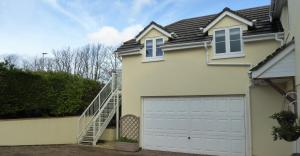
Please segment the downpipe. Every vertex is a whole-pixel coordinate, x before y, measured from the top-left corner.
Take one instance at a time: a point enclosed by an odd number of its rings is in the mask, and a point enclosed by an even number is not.
[[[275,40],[279,42],[281,47],[282,45],[283,47],[284,41],[284,40],[280,38],[278,33],[276,33],[275,36]]]

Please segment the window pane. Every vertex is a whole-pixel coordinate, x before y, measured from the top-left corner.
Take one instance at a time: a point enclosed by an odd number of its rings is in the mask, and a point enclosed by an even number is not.
[[[221,42],[225,41],[225,30],[219,30],[221,31],[216,31],[215,34],[215,42]]]
[[[218,54],[225,53],[226,51],[225,36],[225,30],[218,30],[220,31],[216,31],[215,34],[215,42],[216,54]]]
[[[161,48],[161,47],[163,44],[163,39],[156,39],[156,56],[163,56],[163,52]]]
[[[146,47],[152,48],[153,44],[153,41],[151,40],[146,40]]]
[[[156,48],[156,56],[163,56],[163,52],[161,48]]]
[[[226,49],[225,42],[220,42],[216,43],[216,53],[219,54],[227,52],[226,51]]]
[[[161,39],[156,39],[156,43],[158,47],[159,46],[163,45],[163,39],[159,38]]]
[[[230,41],[230,46],[231,52],[241,52],[241,41],[240,40],[236,40],[234,41]]]
[[[241,38],[240,34],[241,36],[240,32],[241,34],[240,28],[232,28],[234,29],[230,29],[230,52],[240,52],[241,50]]]
[[[151,40],[146,40],[146,57],[152,57],[153,55],[153,41]]]
[[[230,40],[240,40],[240,28],[233,28],[235,29],[230,29]]]

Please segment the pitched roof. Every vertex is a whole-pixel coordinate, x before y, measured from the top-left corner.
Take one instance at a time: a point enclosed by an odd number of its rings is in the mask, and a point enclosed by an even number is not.
[[[166,45],[171,44],[184,43],[193,42],[206,41],[212,39],[207,33],[203,33],[199,28],[204,27],[219,14],[214,14],[210,15],[192,18],[186,19],[181,20],[168,25],[163,27],[163,29],[171,33],[175,33],[176,37],[172,38],[167,42],[165,43]],[[271,22],[269,16],[270,5],[246,9],[240,10],[235,11],[235,13],[242,17],[251,20],[249,21],[256,20],[255,27],[250,27],[248,31],[242,35],[251,35],[267,33],[271,33],[278,32],[282,31],[282,27],[280,22],[276,20]],[[135,41],[135,38],[125,42],[115,51],[117,52],[129,50],[133,49],[142,48],[143,46]],[[223,9],[226,10],[228,9]]]
[[[294,44],[294,39],[289,42],[285,44],[277,49],[272,53],[269,55],[255,66],[249,70],[252,71],[250,72],[255,71],[259,69],[266,64],[271,60],[274,58],[288,47],[293,44]]]
[[[153,21],[151,21],[142,31],[138,33],[135,37],[136,38],[140,37],[147,29],[154,25],[155,26],[159,28],[168,33],[171,33],[169,31],[162,26]]]

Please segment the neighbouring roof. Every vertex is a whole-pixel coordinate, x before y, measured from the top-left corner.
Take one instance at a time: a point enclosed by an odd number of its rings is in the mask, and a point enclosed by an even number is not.
[[[283,6],[287,4],[287,0],[271,0],[271,3],[270,12],[273,19],[279,19],[280,17]]]
[[[164,30],[171,33],[175,33],[177,37],[171,38],[168,42],[164,43],[167,45],[181,43],[198,42],[210,40],[212,38],[207,33],[203,33],[200,29],[201,27],[203,28],[216,18],[217,18],[220,13],[216,14],[198,17],[186,19],[181,20],[168,25],[163,27],[159,25]],[[248,31],[243,33],[244,36],[251,35],[279,32],[283,31],[281,24],[278,20],[273,20],[271,23],[269,15],[270,11],[270,5],[246,9],[234,11],[225,8],[222,12],[228,10],[229,10],[239,16],[249,20],[249,21],[256,20],[255,27],[249,27]],[[130,40],[123,43],[116,51],[122,53],[125,51],[129,51],[133,49],[140,49],[144,46],[137,42],[135,38]],[[144,31],[147,29],[146,27]]]
[[[272,53],[269,55],[255,66],[249,70],[252,72],[255,71],[259,69],[270,61],[282,52],[288,47],[293,44],[294,44],[294,39],[289,42],[285,44],[277,49]]]

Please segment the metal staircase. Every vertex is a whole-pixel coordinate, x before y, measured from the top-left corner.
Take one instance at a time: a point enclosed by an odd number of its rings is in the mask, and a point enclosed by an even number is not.
[[[79,144],[91,145],[95,145],[116,113],[117,115],[117,123],[118,123],[119,110],[120,105],[121,87],[121,74],[122,73],[118,72],[113,74],[113,76],[97,95],[91,103],[82,114],[79,119],[78,124],[78,134],[77,139]],[[117,131],[118,129],[118,124],[117,125]]]

